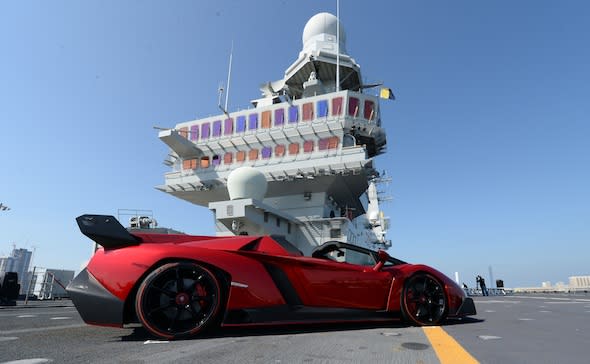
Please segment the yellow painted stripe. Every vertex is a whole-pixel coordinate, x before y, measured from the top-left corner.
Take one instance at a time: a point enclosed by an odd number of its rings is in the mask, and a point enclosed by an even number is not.
[[[442,364],[454,364],[459,363],[463,364],[480,363],[470,354],[451,336],[440,327],[436,326],[431,326],[429,327],[423,327],[423,331],[434,349],[437,356]]]

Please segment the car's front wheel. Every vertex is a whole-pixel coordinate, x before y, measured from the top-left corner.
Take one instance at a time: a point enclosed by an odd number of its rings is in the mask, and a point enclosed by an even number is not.
[[[438,325],[446,319],[447,311],[447,300],[443,286],[434,276],[426,273],[417,273],[406,280],[401,299],[402,313],[405,319],[411,323],[419,326],[434,325]]]
[[[195,335],[216,321],[221,309],[222,288],[214,273],[205,267],[194,262],[175,262],[162,265],[150,273],[143,281],[138,290],[136,298],[136,313],[142,325],[153,335],[165,339],[174,339],[188,337]]]

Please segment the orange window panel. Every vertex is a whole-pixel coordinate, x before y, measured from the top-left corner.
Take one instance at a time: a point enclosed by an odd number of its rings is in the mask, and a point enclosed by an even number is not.
[[[191,160],[186,159],[184,160],[183,161],[183,168],[184,170],[188,170],[191,169]]]
[[[210,161],[209,157],[202,157],[200,160],[200,168],[208,168],[210,165]]]
[[[286,149],[284,145],[280,144],[282,145],[277,145],[275,148],[275,156],[277,157],[281,157],[285,155],[285,153]]]
[[[330,138],[329,137],[328,144],[328,149],[334,149],[338,148],[339,140],[339,138],[335,136]]]
[[[332,114],[333,116],[342,115],[342,108],[343,98],[341,97],[337,97],[332,99]]]
[[[305,103],[307,104],[303,104],[303,121],[309,121],[313,120],[313,103]]]
[[[295,155],[299,153],[300,145],[299,143],[291,143],[288,148],[289,155]]]
[[[224,164],[231,164],[233,159],[233,153],[229,152],[224,155]]]
[[[310,140],[309,141],[305,141],[303,145],[304,151],[305,153],[309,153],[313,152],[314,148],[314,142]]]
[[[188,127],[184,127],[179,129],[179,134],[183,137],[188,139]]]
[[[261,128],[270,128],[271,126],[271,110],[262,112],[261,117]]]
[[[258,149],[253,149],[249,151],[248,155],[248,159],[251,160],[256,160],[258,159],[258,155],[259,153]]]
[[[238,151],[236,154],[236,160],[237,162],[241,162],[245,161],[246,157],[246,152],[244,151]]]

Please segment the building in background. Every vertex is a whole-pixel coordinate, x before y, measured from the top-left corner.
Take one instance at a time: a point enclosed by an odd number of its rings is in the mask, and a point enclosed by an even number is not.
[[[65,287],[73,280],[75,271],[71,270],[65,270],[36,267],[32,279],[30,277],[31,271],[29,274],[29,278],[30,282],[27,282],[27,288],[30,283],[31,287],[29,291],[29,295],[41,300],[59,299],[68,297]]]
[[[0,272],[16,272],[18,275],[18,280],[21,286],[21,294],[27,286],[26,278],[30,276],[26,273],[28,272],[32,257],[32,252],[26,249],[18,249],[15,247],[12,252],[10,256],[6,257],[0,257]]]

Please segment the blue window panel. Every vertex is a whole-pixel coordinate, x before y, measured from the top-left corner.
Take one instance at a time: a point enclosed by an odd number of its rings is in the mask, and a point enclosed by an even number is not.
[[[246,129],[246,116],[239,116],[237,117],[236,126],[236,132],[244,132]]]
[[[208,139],[210,135],[210,123],[206,122],[208,123],[203,123],[201,126],[201,139]]]
[[[328,116],[328,104],[327,100],[320,100],[319,102],[318,100],[317,107],[318,117],[324,117]]]
[[[280,108],[282,109],[276,109],[275,112],[275,117],[274,124],[275,126],[279,126],[284,124],[284,109]]]
[[[258,114],[250,114],[249,116],[249,120],[248,129],[250,130],[254,130],[258,128]]]
[[[272,153],[272,148],[270,147],[263,147],[261,152],[263,160],[264,159],[269,159],[271,157]]]
[[[221,134],[221,127],[222,125],[221,120],[218,120],[213,122],[213,127],[212,136],[215,137],[219,137]]]
[[[297,123],[298,121],[298,106],[294,105],[289,107],[289,115],[288,122],[291,123]]]

